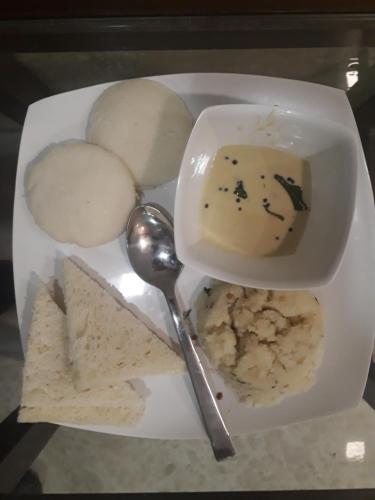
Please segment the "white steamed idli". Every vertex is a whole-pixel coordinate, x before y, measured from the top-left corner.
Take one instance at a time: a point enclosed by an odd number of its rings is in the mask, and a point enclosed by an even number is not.
[[[90,247],[106,243],[117,237],[124,229],[130,212],[135,203],[136,195],[133,179],[123,162],[111,153],[97,146],[81,142],[68,142],[49,146],[34,162],[28,169],[25,183],[27,204],[37,224],[52,237],[58,241],[77,244],[83,247]]]
[[[144,187],[156,186],[172,179],[178,175],[183,153],[193,125],[193,119],[181,98],[165,86],[159,83],[145,79],[137,79],[121,82],[110,87],[101,94],[95,103],[90,114],[87,129],[87,140],[117,154],[128,166],[132,173],[137,185]]]

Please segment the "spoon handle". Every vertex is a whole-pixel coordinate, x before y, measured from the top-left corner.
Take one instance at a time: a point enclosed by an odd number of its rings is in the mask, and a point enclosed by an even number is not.
[[[197,399],[201,411],[202,417],[216,460],[220,461],[235,455],[235,450],[217,404],[214,396],[210,388],[205,374],[204,369],[198,356],[191,338],[188,332],[187,324],[183,321],[181,311],[175,296],[173,297],[166,297],[176,330]]]

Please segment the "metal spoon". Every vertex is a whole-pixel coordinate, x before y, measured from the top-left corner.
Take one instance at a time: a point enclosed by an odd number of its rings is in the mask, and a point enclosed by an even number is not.
[[[216,460],[221,461],[236,454],[234,448],[213,394],[210,388],[203,369],[177,301],[175,293],[175,287],[177,279],[182,270],[183,266],[176,257],[174,239],[173,221],[170,216],[163,208],[153,204],[137,206],[131,213],[127,226],[127,247],[129,259],[134,270],[144,281],[160,289],[165,295],[174,323],[201,412],[204,425],[211,443]]]

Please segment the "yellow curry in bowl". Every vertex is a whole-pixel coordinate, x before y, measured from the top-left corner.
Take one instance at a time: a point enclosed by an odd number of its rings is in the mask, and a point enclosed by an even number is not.
[[[278,256],[291,254],[295,252],[306,225],[310,209],[311,187],[311,175],[310,166],[308,162],[288,152],[268,147],[249,145],[228,145],[219,149],[208,168],[206,181],[203,190],[201,205],[200,229],[202,238],[226,250],[250,257]]]

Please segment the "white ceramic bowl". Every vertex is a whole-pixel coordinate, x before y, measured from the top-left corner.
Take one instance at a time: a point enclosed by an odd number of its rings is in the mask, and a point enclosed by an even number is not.
[[[223,281],[254,287],[276,289],[298,289],[322,286],[332,280],[343,257],[354,212],[357,172],[356,144],[354,135],[349,129],[336,123],[277,107],[235,104],[210,107],[203,111],[195,124],[184,154],[178,182],[175,205],[175,237],[178,257],[184,264]],[[295,253],[287,256],[255,258],[245,257],[219,248],[201,238],[199,224],[201,200],[207,170],[213,157],[219,148],[231,144],[251,144],[271,147],[288,151],[309,161],[311,168],[311,210],[306,227]]]

